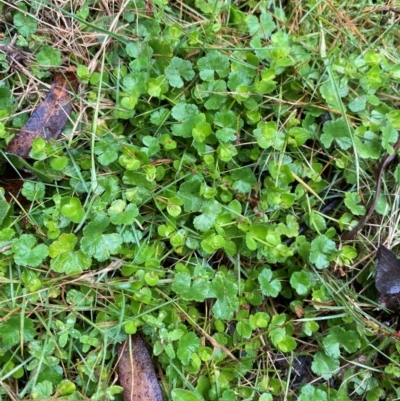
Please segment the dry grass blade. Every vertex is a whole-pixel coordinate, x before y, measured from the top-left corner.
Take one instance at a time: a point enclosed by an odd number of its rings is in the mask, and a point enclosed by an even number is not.
[[[15,154],[24,157],[28,157],[34,139],[38,137],[47,138],[52,138],[57,139],[68,121],[68,117],[72,109],[71,101],[72,97],[71,91],[76,93],[78,86],[78,81],[76,75],[72,72],[67,72],[64,74],[56,74],[50,90],[45,99],[33,113],[25,125],[17,135],[12,140],[6,148],[6,152]]]
[[[118,371],[120,383],[124,390],[124,401],[163,401],[163,397],[161,391],[151,359],[150,355],[141,336],[138,334],[131,336],[131,340],[119,345],[118,350],[119,357],[118,362]]]

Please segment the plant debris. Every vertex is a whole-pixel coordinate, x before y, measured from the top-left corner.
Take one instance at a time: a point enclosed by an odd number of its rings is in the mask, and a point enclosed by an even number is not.
[[[368,207],[367,212],[355,227],[351,230],[343,234],[342,237],[343,240],[348,240],[352,239],[357,232],[363,227],[370,218],[375,210],[376,205],[379,198],[383,176],[385,172],[387,167],[395,158],[400,147],[400,139],[398,139],[396,143],[393,147],[393,153],[385,155],[382,160],[381,164],[378,171],[377,181],[375,194],[372,201]]]
[[[21,130],[12,140],[6,148],[6,152],[18,155],[25,158],[29,157],[29,153],[32,147],[32,144],[35,138],[40,137],[47,139],[51,138],[57,139],[66,125],[70,113],[72,109],[72,92],[76,92],[78,87],[78,81],[74,72],[70,71],[63,74],[58,72],[55,76],[50,90],[45,99],[33,113],[27,122]]]
[[[161,391],[152,362],[150,355],[141,336],[138,334],[131,336],[131,341],[128,340],[118,346],[118,373],[120,383],[124,390],[124,401],[163,401],[163,397]]]
[[[2,151],[0,205],[0,372],[0,399],[53,400],[57,399],[121,401],[125,399],[186,401],[353,400],[387,400],[399,398],[399,331],[395,313],[388,318],[386,307],[378,313],[369,307],[380,297],[364,268],[366,254],[375,256],[378,245],[361,234],[358,241],[341,242],[340,235],[357,225],[376,238],[394,238],[400,210],[391,198],[398,188],[397,154],[400,125],[398,49],[400,45],[396,16],[383,1],[337,2],[293,1],[58,1],[23,1],[3,7],[0,37],[0,140]],[[77,76],[63,76],[67,99],[57,107],[66,116],[65,102],[74,109],[58,139],[46,139],[50,132],[41,122],[27,159],[4,150],[44,100],[57,73],[65,72],[68,64]],[[118,379],[117,342],[130,338],[121,349],[121,386]],[[36,98],[38,81],[49,82]],[[138,328],[143,339],[130,336]]]
[[[397,310],[400,309],[400,260],[388,249],[381,244],[377,252],[378,263],[376,268],[377,272],[375,280],[375,284],[380,294],[379,303],[383,306],[393,310]]]

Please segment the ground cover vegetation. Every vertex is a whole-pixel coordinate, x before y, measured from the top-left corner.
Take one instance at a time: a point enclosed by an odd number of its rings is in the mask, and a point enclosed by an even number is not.
[[[395,251],[399,240],[398,186],[400,171],[396,161],[386,168],[373,216],[351,240],[340,239],[362,218],[375,194],[379,162],[394,152],[400,127],[399,10],[392,1],[329,1],[134,0],[100,1],[39,0],[0,2],[0,135],[2,191],[0,209],[0,400],[63,399],[122,400],[122,393],[116,377],[117,344],[129,335],[140,331],[153,354],[166,401],[367,400],[400,398],[400,353],[395,316],[376,307],[378,295],[374,285],[375,251],[381,242]],[[74,67],[80,83],[70,118],[59,140],[35,139],[28,160],[15,158],[3,151],[47,93],[55,74]]]

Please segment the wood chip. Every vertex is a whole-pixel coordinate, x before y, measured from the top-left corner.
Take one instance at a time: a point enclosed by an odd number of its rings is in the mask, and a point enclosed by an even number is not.
[[[131,341],[128,340],[118,346],[118,372],[120,384],[123,388],[124,401],[163,401],[163,397],[152,362],[150,355],[143,340],[139,334],[131,335]]]
[[[33,140],[38,137],[46,139],[52,138],[57,139],[66,125],[70,113],[72,109],[72,94],[77,91],[79,83],[75,74],[71,71],[63,74],[59,73],[55,75],[53,83],[45,99],[33,113],[25,125],[20,131],[12,140],[6,148],[6,152],[18,155],[25,158],[29,157],[29,153],[31,149]]]

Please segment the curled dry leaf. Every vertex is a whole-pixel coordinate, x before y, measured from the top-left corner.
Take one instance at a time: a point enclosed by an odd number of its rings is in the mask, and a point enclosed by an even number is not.
[[[143,340],[139,334],[131,335],[131,341],[127,340],[125,343],[118,345],[118,352],[119,356],[118,363],[118,372],[120,384],[123,387],[124,401],[163,401],[163,398],[150,355]]]
[[[12,139],[5,151],[25,158],[29,156],[33,140],[38,137],[47,139],[52,138],[57,139],[67,123],[69,115],[72,109],[72,99],[73,93],[77,91],[78,85],[76,74],[71,71],[63,74],[59,73],[55,75],[53,83],[50,90],[45,99],[33,113],[27,122],[17,135]]]

